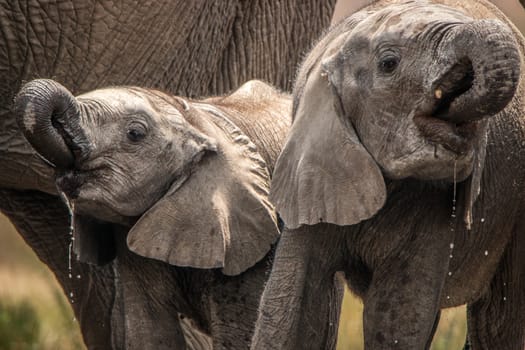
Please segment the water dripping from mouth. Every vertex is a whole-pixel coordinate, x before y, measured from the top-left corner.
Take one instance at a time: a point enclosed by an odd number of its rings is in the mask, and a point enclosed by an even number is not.
[[[74,239],[74,228],[75,224],[74,219],[75,221],[74,208],[74,203],[71,201],[69,199],[65,193],[61,191],[59,191],[60,196],[65,204],[70,218],[69,233],[69,239],[70,239],[68,247],[68,277],[71,281],[73,280],[72,261],[72,254]],[[75,300],[74,299],[74,294],[72,290],[68,295],[69,295],[70,304],[74,304]],[[78,279],[80,275],[77,275]]]
[[[453,192],[452,209],[452,213],[451,215],[452,221],[455,221],[456,213],[456,204],[457,184],[457,160],[455,160],[454,163],[453,185]],[[453,232],[453,227],[452,230]]]
[[[452,241],[449,245],[450,250],[449,253],[449,260],[453,258],[454,242],[455,235],[456,217],[456,209],[457,187],[457,160],[454,161],[453,185],[453,191],[452,208],[451,217],[449,222],[450,232],[451,230]],[[448,276],[452,276],[452,272],[449,269]]]

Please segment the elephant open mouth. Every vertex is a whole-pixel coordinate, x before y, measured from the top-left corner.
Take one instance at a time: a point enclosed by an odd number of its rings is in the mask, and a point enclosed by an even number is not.
[[[80,187],[85,184],[86,180],[85,175],[78,172],[74,170],[68,170],[57,174],[55,181],[57,188],[65,194],[68,198],[73,199],[77,199],[79,195]]]
[[[460,155],[467,153],[471,148],[472,142],[478,136],[479,120],[485,116],[481,115],[474,117],[455,114],[457,101],[464,97],[467,92],[473,87],[475,76],[471,61],[467,59],[463,59],[456,63],[449,69],[437,80],[433,84],[430,106],[426,111],[416,114],[414,121],[421,132],[423,137],[431,142],[439,144],[448,150]]]
[[[433,143],[440,144],[446,149],[459,155],[463,155],[469,151],[478,134],[479,126],[479,121],[466,122],[455,124],[435,117],[422,115],[417,115],[413,120],[421,132],[424,138]]]
[[[69,169],[57,169],[55,180],[55,183],[58,189],[64,193],[71,199],[78,199],[80,191],[83,186],[92,184],[98,179],[107,177],[108,168],[102,161],[92,160],[83,160],[81,161],[77,161],[74,167]]]
[[[460,116],[454,116],[453,105],[457,99],[471,89],[475,78],[473,66],[471,61],[465,58],[456,63],[441,76],[438,80],[434,82],[432,90],[433,105],[432,116],[447,120],[455,119],[460,120],[464,119]]]

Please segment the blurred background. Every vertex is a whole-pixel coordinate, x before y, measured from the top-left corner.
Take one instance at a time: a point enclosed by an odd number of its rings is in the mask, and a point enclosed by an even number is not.
[[[0,350],[27,350],[31,349],[54,350],[84,349],[78,327],[66,298],[51,272],[39,260],[16,232],[7,219],[0,214]],[[347,291],[343,305],[339,333],[338,350],[355,350],[363,348],[362,329],[362,304]],[[438,330],[432,346],[433,350],[461,349],[465,340],[466,328],[464,307],[445,310],[442,314]],[[517,0],[493,0],[514,22],[523,33],[525,29],[525,12]],[[334,22],[367,4],[370,0],[339,0],[334,15]]]

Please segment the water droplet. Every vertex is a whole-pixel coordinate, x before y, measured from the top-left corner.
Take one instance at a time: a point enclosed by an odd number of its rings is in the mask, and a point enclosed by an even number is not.
[[[457,171],[457,160],[455,160],[454,163],[454,172],[453,185],[454,183],[453,192],[453,214],[455,214],[456,192],[457,194],[457,177],[456,179]]]
[[[450,296],[445,297],[447,298],[448,301],[450,298]]]
[[[452,272],[449,271],[448,274],[450,277],[452,274]]]
[[[503,301],[506,301],[508,299],[505,297],[503,297]]]
[[[398,340],[394,340],[394,344],[397,344],[398,342]]]
[[[81,275],[77,275],[76,277],[77,279],[81,279]]]
[[[69,199],[64,192],[60,191],[59,190],[59,194],[66,206],[70,219],[69,233],[70,239],[68,247],[68,276],[71,280],[73,276],[72,269],[72,253],[74,237],[74,227],[75,223],[74,221],[75,217],[74,212],[74,203],[71,201]],[[74,302],[74,293],[70,291],[70,303],[73,304]]]
[[[486,249],[484,253],[486,257],[487,255],[488,257],[488,252]]]
[[[485,220],[485,218],[481,218],[481,219],[482,224]]]
[[[457,184],[457,160],[454,160],[453,187],[453,192],[452,207],[451,218],[449,224],[451,233],[453,238],[454,238],[455,233],[456,219],[456,206]],[[450,242],[450,247],[451,251],[454,247],[454,244]],[[452,255],[449,256],[452,257]]]
[[[452,253],[449,257],[450,258],[452,259],[453,257]]]
[[[71,278],[72,274],[72,246],[73,242],[72,241],[69,243],[68,250],[68,264],[69,278]]]

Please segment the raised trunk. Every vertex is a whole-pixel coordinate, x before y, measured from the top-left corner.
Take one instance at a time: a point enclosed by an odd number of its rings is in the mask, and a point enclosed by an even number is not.
[[[433,114],[443,119],[456,123],[461,123],[480,119],[484,117],[494,115],[504,109],[513,97],[517,87],[520,73],[520,56],[518,46],[510,29],[500,21],[492,20],[480,20],[457,26],[452,29],[449,38],[444,41],[445,54],[454,59],[455,63],[446,73],[433,84],[433,92],[438,101]]]
[[[64,128],[65,122],[74,126],[79,124],[70,121],[78,120],[79,112],[79,107],[73,95],[61,85],[52,80],[42,79],[32,81],[24,86],[15,98],[14,109],[19,126],[29,142],[39,154],[55,167],[62,168],[69,168],[73,166],[75,158],[70,148],[71,144],[70,136],[66,132]]]

